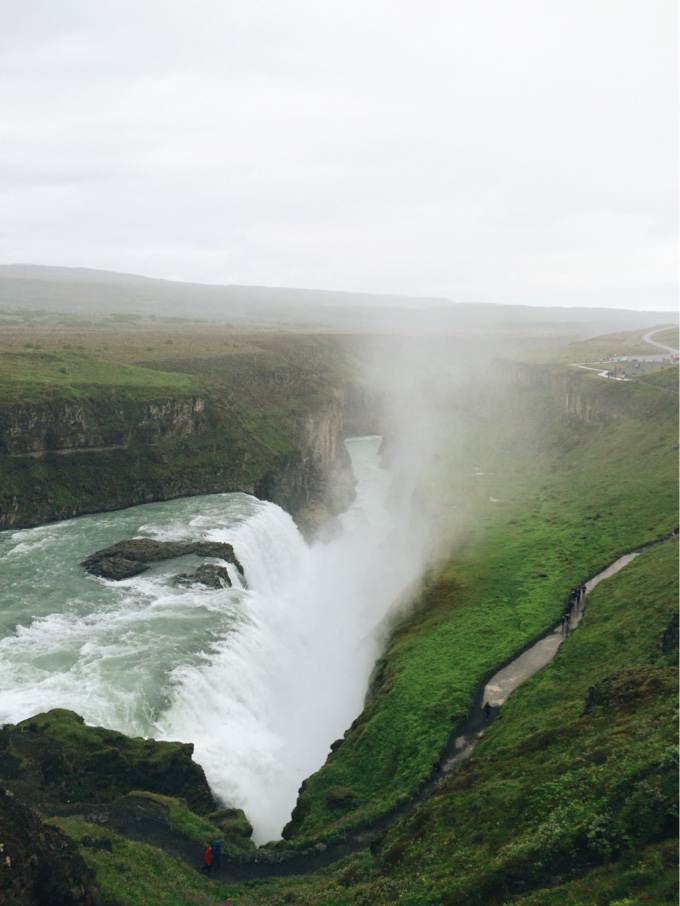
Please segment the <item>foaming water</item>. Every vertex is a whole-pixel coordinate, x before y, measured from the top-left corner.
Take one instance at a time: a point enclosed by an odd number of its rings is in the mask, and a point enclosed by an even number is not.
[[[330,746],[361,710],[368,679],[382,641],[379,626],[403,590],[417,578],[421,565],[420,546],[393,525],[385,506],[390,477],[379,465],[379,437],[348,440],[358,484],[356,502],[342,518],[343,532],[330,543],[307,546],[289,516],[278,507],[243,494],[216,495],[148,505],[116,513],[81,518],[41,528],[0,535],[0,562],[5,592],[0,621],[0,722],[15,722],[55,706],[80,712],[87,722],[135,735],[190,741],[218,800],[245,809],[259,842],[277,838],[289,818],[302,780],[322,765]],[[235,569],[229,572],[235,587],[217,590],[173,585],[172,576],[193,566],[193,561],[162,561],[142,576],[115,583],[86,577],[79,564],[88,554],[123,538],[136,536],[173,540],[206,539],[230,542],[244,567],[248,588],[241,587]]]

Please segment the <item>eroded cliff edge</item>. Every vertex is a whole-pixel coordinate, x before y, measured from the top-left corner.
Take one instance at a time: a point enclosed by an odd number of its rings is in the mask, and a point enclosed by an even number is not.
[[[354,484],[349,457],[343,443],[348,408],[357,404],[337,356],[326,357],[306,338],[280,352],[280,348],[239,355],[164,362],[164,367],[191,377],[188,389],[109,385],[42,386],[39,393],[20,382],[0,395],[0,529],[29,527],[83,514],[124,508],[142,503],[208,493],[242,491],[276,503],[291,513],[307,538],[328,527],[353,498]]]

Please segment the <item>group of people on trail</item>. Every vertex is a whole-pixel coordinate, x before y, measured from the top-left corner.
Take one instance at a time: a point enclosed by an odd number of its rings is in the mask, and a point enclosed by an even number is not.
[[[571,589],[570,595],[561,619],[562,630],[568,633],[570,625],[573,609],[582,605],[587,591],[585,583],[581,583]]]
[[[210,875],[213,867],[219,868],[221,857],[221,841],[217,839],[206,848],[203,854],[203,864],[200,871]]]

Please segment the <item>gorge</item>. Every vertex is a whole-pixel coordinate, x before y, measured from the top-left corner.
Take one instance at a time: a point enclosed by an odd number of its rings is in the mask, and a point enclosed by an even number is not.
[[[28,504],[52,488],[53,503],[83,508],[86,495],[67,473],[122,489],[138,473],[157,500],[120,510],[129,497],[111,495],[109,511],[34,527],[16,525],[1,535],[7,604],[1,615],[7,640],[0,663],[7,666],[0,753],[4,784],[17,792],[31,775],[33,802],[68,834],[116,903],[257,903],[438,903],[503,903],[510,896],[539,896],[607,868],[598,815],[611,815],[618,876],[627,879],[625,834],[641,842],[640,860],[667,859],[671,724],[667,721],[674,643],[672,544],[661,545],[631,566],[630,577],[594,593],[584,623],[549,669],[512,695],[472,758],[456,776],[444,776],[429,800],[410,804],[454,728],[464,721],[478,683],[557,621],[572,582],[596,573],[623,551],[670,535],[674,510],[675,428],[672,373],[644,386],[598,382],[525,361],[484,371],[492,351],[455,342],[415,345],[397,337],[370,381],[350,356],[352,380],[330,353],[336,340],[302,337],[295,358],[291,337],[262,352],[184,358],[172,349],[174,371],[202,384],[176,392],[206,400],[207,432],[157,432],[148,444],[124,437],[119,449],[75,449],[66,440],[3,453],[5,489],[24,469]],[[209,880],[185,877],[179,843],[198,853],[205,834],[219,835],[237,860],[248,826],[238,810],[196,804],[192,831],[173,784],[147,787],[148,773],[127,766],[123,752],[145,741],[116,735],[105,727],[123,727],[133,736],[183,740],[181,755],[204,767],[220,805],[243,805],[260,844],[284,834],[253,857],[277,864],[295,853],[326,853],[397,812],[396,821],[326,875],[240,884],[227,873]],[[134,536],[192,544],[231,544],[247,583],[233,562],[209,557],[230,579],[210,588],[192,579],[209,548],[151,563],[147,571],[114,582],[91,577],[80,566],[91,554]],[[48,723],[56,740],[78,738],[89,754],[70,756],[68,780],[80,801],[51,800],[58,749],[46,739]],[[349,446],[373,475],[367,485],[350,481],[344,434],[365,435]],[[234,475],[242,468],[234,493],[203,496],[204,480]],[[160,848],[152,858],[164,859],[162,890],[147,867],[143,839]],[[61,711],[34,716],[54,705],[84,714],[88,725],[74,732]],[[342,689],[353,700],[333,725],[326,704]],[[97,763],[114,765],[125,794],[90,769]],[[580,793],[551,805],[556,775]],[[607,726],[630,741],[614,760],[609,754]],[[296,780],[265,803],[283,765]],[[643,797],[652,819],[636,831],[634,804]],[[135,378],[171,380],[148,361]],[[366,487],[387,492],[388,507],[365,500]],[[82,583],[63,608],[54,597],[72,583]],[[583,711],[590,685],[598,689],[595,706]],[[65,352],[58,368],[84,368]],[[192,497],[174,496],[186,477]],[[148,748],[146,760],[163,759],[162,749]],[[307,730],[324,729],[318,748]],[[377,469],[378,432],[385,436]],[[547,838],[546,819],[560,830]],[[342,661],[350,647],[360,660]],[[386,383],[399,389],[385,401]]]

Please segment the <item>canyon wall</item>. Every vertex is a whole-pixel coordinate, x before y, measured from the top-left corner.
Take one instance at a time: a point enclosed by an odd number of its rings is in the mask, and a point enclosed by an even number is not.
[[[647,387],[641,380],[625,381],[602,377],[594,370],[587,370],[572,366],[534,364],[498,359],[494,364],[494,369],[499,381],[520,388],[525,387],[539,393],[563,417],[594,426],[603,426],[615,420],[636,416],[650,416],[668,404],[668,396],[673,390],[661,385]],[[636,393],[627,391],[631,384],[635,385]]]
[[[150,401],[131,399],[118,400],[114,394],[105,401],[91,399],[73,400],[61,399],[31,404],[18,404],[4,408],[0,425],[0,450],[12,456],[30,455],[34,456],[52,452],[64,453],[127,446],[134,442],[155,443],[163,439],[174,440],[207,431],[205,415],[206,402],[205,398],[183,397],[158,398]]]
[[[305,534],[310,537],[346,507],[354,495],[350,461],[343,444],[344,415],[342,391],[330,388],[290,414],[279,407],[278,416],[266,400],[227,404],[213,392],[204,396],[169,393],[141,399],[132,394],[113,391],[103,398],[54,399],[32,404],[5,405],[0,412],[0,529],[28,527],[65,518],[176,497],[228,491],[244,491],[279,504],[296,518]],[[296,387],[289,388],[294,399]]]

